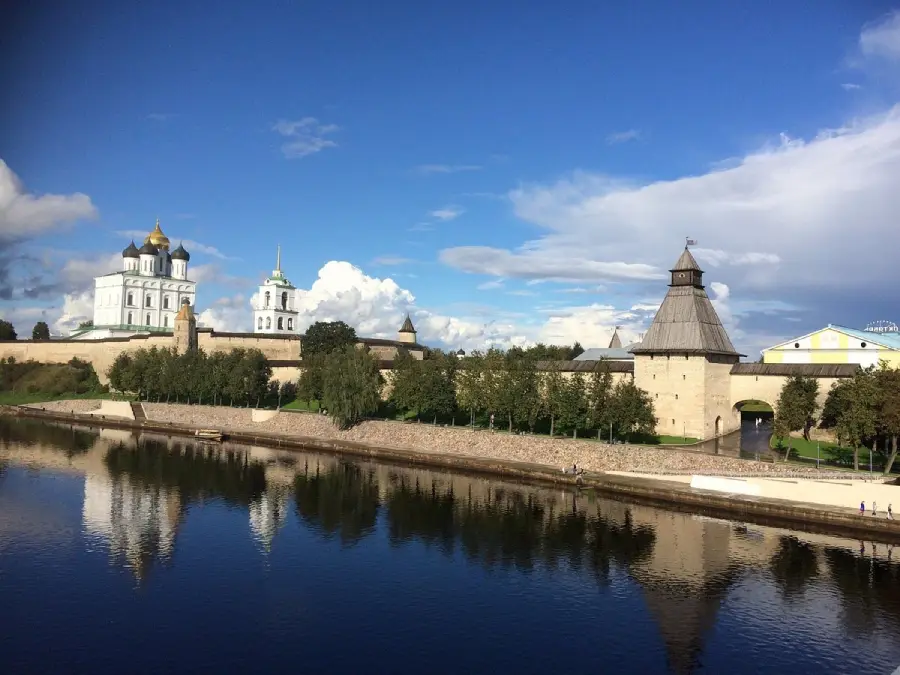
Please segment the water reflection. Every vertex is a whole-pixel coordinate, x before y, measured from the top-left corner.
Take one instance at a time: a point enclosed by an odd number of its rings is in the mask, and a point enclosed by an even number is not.
[[[128,568],[140,582],[157,566],[165,576],[176,566],[174,555],[195,508],[207,512],[218,504],[244,520],[247,535],[264,556],[276,555],[281,544],[296,541],[298,527],[318,541],[338,543],[333,549],[359,550],[382,541],[401,556],[423,549],[489,572],[527,576],[536,584],[577,583],[579,594],[599,598],[634,587],[659,636],[669,671],[691,673],[706,666],[710,641],[735,588],[756,579],[771,586],[779,604],[764,608],[782,622],[785,611],[807,612],[824,598],[835,598],[833,608],[819,611],[837,617],[843,632],[863,640],[900,631],[900,571],[891,547],[688,515],[598,498],[592,494],[542,488],[448,473],[345,460],[313,453],[286,453],[258,447],[203,444],[120,431],[90,431],[0,418],[0,504],[9,511],[20,503],[5,497],[4,466],[23,466],[85,477],[81,519],[88,541],[103,541],[113,565]],[[617,622],[634,620],[630,615],[609,619]]]

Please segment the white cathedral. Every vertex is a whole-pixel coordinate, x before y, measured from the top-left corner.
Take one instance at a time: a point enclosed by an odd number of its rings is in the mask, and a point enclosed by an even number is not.
[[[72,332],[73,339],[97,339],[128,336],[142,333],[169,332],[173,330],[175,316],[184,303],[194,306],[196,297],[196,282],[188,279],[188,266],[190,255],[181,244],[170,253],[170,239],[162,232],[158,219],[155,226],[138,249],[133,241],[122,252],[123,266],[122,270],[95,278],[93,325],[92,329]]]

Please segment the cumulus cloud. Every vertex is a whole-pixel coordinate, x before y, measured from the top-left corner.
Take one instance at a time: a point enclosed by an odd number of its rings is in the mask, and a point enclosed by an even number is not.
[[[83,219],[89,219],[97,217],[97,210],[87,195],[80,193],[65,195],[35,195],[27,192],[19,178],[1,158],[0,160],[0,246],[26,239],[34,238],[59,227]]]
[[[197,316],[197,326],[212,328],[220,332],[250,332],[252,328],[252,314],[251,307],[257,297],[255,293],[249,300],[245,294],[237,294],[233,296],[221,298],[215,301],[212,305],[200,312]]]
[[[326,137],[340,130],[338,126],[333,124],[321,124],[316,117],[305,117],[295,121],[280,120],[273,125],[272,130],[279,134],[285,139],[281,147],[283,155],[288,159],[302,158],[319,152],[325,149],[337,147],[337,143]]]
[[[58,310],[54,308],[48,311],[59,316],[51,323],[54,334],[67,335],[81,323],[93,319],[93,290],[66,294],[63,299],[62,307]]]

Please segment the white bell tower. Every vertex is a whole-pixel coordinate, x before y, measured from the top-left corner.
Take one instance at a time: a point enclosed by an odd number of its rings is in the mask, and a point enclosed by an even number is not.
[[[293,334],[297,332],[297,324],[296,289],[282,273],[281,266],[280,245],[278,245],[276,268],[260,287],[253,307],[253,329],[254,333],[279,334]]]

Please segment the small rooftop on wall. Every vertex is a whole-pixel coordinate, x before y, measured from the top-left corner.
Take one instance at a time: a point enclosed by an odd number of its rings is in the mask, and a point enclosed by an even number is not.
[[[668,291],[651,325],[640,344],[629,350],[634,354],[693,354],[700,355],[743,356],[736,351],[715,310],[704,288],[702,281],[703,272],[686,246],[683,252],[671,270],[671,280]]]
[[[400,333],[416,333],[416,331],[410,317],[408,313],[406,318],[399,330]]]

